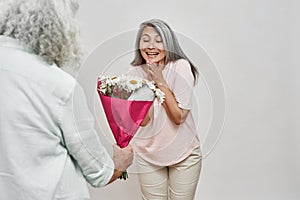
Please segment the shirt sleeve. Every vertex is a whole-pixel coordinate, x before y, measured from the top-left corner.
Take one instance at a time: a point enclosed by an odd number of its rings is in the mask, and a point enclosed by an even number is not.
[[[194,82],[194,78],[191,69],[191,67],[188,61],[183,59],[179,59],[175,64],[175,74],[174,85],[172,89],[173,92],[179,107],[183,109],[190,110],[192,106],[193,92]]]
[[[104,147],[101,143],[94,127],[94,119],[88,108],[83,89],[77,84],[73,93],[67,101],[63,106],[63,110],[60,124],[64,139],[64,142],[69,153],[73,157],[80,167],[85,178],[93,187],[100,187],[106,185],[112,177],[114,170],[114,164],[111,158]]]
[[[128,67],[126,73],[123,75],[128,76],[135,76],[143,78],[144,78],[148,79],[147,78],[146,76],[148,75],[144,72],[143,72],[142,68],[139,66],[132,66],[132,65]]]
[[[135,69],[131,64],[127,69],[125,75],[136,75],[137,74]]]

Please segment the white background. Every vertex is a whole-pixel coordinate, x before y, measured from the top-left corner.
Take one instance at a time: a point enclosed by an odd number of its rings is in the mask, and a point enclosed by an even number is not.
[[[270,200],[300,200],[300,144],[299,126],[300,112],[299,106],[300,98],[300,80],[299,55],[299,44],[300,28],[299,17],[300,3],[296,0],[198,0],[191,1],[157,0],[148,1],[134,0],[129,1],[121,0],[92,0],[86,1],[80,0],[80,9],[78,15],[87,63],[98,65],[99,70],[85,68],[82,72],[86,80],[85,87],[90,87],[88,79],[93,81],[106,68],[101,65],[121,55],[108,49],[133,48],[135,36],[128,37],[123,32],[136,30],[141,22],[153,18],[159,18],[165,20],[177,32],[192,40],[204,49],[213,61],[223,80],[226,94],[226,120],[221,136],[212,152],[204,158],[200,181],[195,199],[216,200]],[[130,200],[141,199],[137,177],[133,172],[126,182],[118,181],[104,188],[90,189],[93,200],[100,199],[115,199]],[[208,91],[205,91],[204,83],[201,79],[196,89],[197,116],[201,140],[208,127],[211,112]],[[102,127],[100,132],[106,132],[103,143],[109,148],[113,141],[109,136],[109,130]],[[131,58],[124,57],[118,59],[117,66],[125,70]],[[94,97],[87,93],[92,110],[97,112],[99,108]],[[91,55],[100,48],[96,56]],[[124,39],[118,41],[119,34]],[[118,70],[111,68],[113,72]],[[117,42],[106,42],[112,40]]]

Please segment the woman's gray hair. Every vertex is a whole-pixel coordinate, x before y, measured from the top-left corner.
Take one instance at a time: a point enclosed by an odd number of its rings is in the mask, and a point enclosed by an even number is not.
[[[134,66],[143,65],[141,64],[146,64],[146,62],[142,56],[139,47],[140,42],[144,28],[148,26],[153,27],[161,37],[166,51],[165,63],[167,63],[171,61],[175,61],[179,59],[185,59],[190,63],[192,72],[194,77],[195,81],[197,80],[198,72],[197,68],[196,68],[184,53],[181,48],[175,34],[168,24],[165,22],[161,20],[157,19],[151,19],[153,20],[146,21],[142,23],[141,24],[138,31],[136,39],[135,48],[135,55],[134,60],[130,63]]]
[[[59,67],[71,67],[77,69],[80,65],[82,56],[81,47],[79,41],[79,33],[77,24],[75,22],[74,16],[78,8],[78,4],[77,0],[11,0],[6,2],[4,6],[1,7],[0,15],[0,35],[8,36],[16,39],[29,50],[43,58],[47,63],[51,64],[55,63]]]

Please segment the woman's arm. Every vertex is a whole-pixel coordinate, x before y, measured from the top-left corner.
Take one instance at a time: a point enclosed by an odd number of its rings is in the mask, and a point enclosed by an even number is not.
[[[184,122],[189,112],[189,110],[186,110],[179,107],[177,102],[173,93],[170,89],[164,79],[163,82],[159,82],[157,85],[158,88],[162,90],[165,94],[165,99],[162,105],[165,109],[167,114],[172,121],[177,125],[179,125]]]
[[[142,127],[146,126],[149,122],[153,115],[153,111],[154,107],[153,109],[153,103],[150,108],[149,109],[149,110],[144,119],[142,123],[141,124]]]
[[[161,64],[149,64],[148,73],[149,78],[155,82],[157,87],[164,92],[165,95],[165,99],[163,103],[163,107],[165,108],[167,114],[172,121],[177,125],[179,125],[184,122],[189,112],[189,110],[184,109],[180,108],[176,99],[173,93],[166,82],[162,74],[162,71],[165,66]]]

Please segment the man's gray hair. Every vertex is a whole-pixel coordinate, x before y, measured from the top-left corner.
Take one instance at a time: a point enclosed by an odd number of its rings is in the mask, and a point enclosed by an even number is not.
[[[16,39],[30,51],[42,57],[47,63],[51,64],[55,63],[59,67],[65,67],[78,68],[80,65],[82,56],[80,43],[79,42],[79,33],[77,24],[75,21],[74,16],[79,6],[77,0],[2,0],[2,4],[0,8],[0,35],[8,36]]]

